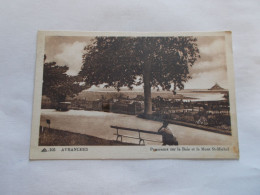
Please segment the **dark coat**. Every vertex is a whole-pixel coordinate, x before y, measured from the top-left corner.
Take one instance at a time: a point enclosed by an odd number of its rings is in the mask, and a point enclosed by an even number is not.
[[[163,145],[178,145],[178,142],[176,138],[173,134],[171,130],[167,127],[164,127],[166,128],[161,128],[163,129],[159,130],[159,132],[162,136]]]

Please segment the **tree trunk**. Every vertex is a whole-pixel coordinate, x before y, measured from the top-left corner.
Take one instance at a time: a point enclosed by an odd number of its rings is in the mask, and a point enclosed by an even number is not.
[[[144,69],[143,80],[144,78],[144,116],[147,117],[151,116],[152,114],[152,107],[151,90],[151,83],[150,85],[151,77],[151,64],[149,63],[150,64],[145,64]]]

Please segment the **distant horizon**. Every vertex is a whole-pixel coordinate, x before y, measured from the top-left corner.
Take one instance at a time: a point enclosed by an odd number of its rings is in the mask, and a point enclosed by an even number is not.
[[[158,91],[154,90],[150,93],[152,98],[156,98],[158,96],[168,99],[173,98],[181,98],[178,96],[183,96],[183,98],[188,99],[192,101],[210,101],[214,100],[217,101],[222,100],[224,99],[223,94],[223,92],[229,91],[225,89],[221,90],[199,89],[186,89],[182,90],[177,90],[177,92],[175,96],[172,91]],[[144,91],[140,89],[138,90],[131,90],[133,91],[125,89],[120,91],[118,91],[114,89],[105,89],[101,90],[84,90],[74,97],[76,99],[87,99],[91,101],[94,101],[102,98],[102,96],[107,98],[108,99],[112,98],[116,98],[123,94],[124,97],[128,97],[131,99],[135,98],[140,95],[144,97]]]
[[[143,87],[138,86],[138,87],[132,89],[132,90],[126,87],[124,87],[120,88],[120,91],[118,91],[114,88],[113,87],[105,88],[101,86],[99,87],[93,85],[88,89],[82,91],[97,92],[123,92],[121,91],[128,92],[143,92]],[[192,90],[211,90],[209,89],[217,84],[221,87],[222,87],[222,86],[217,83],[215,83],[215,84],[208,88],[186,88],[179,90],[181,89],[176,89],[176,93],[177,91]],[[160,89],[159,91],[155,88],[154,90],[152,87],[151,91],[154,92],[172,92],[172,89],[168,90],[164,90]],[[228,89],[223,87],[223,88],[223,90],[228,90]]]

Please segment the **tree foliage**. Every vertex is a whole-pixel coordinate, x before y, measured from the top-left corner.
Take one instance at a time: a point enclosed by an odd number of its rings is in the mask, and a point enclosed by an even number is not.
[[[139,85],[143,83],[144,68],[146,64],[151,64],[151,86],[156,87],[161,86],[163,90],[169,90],[173,82],[179,89],[183,89],[183,83],[190,79],[188,67],[193,65],[199,56],[199,51],[196,43],[197,39],[193,37],[96,37],[94,43],[85,48],[85,53],[83,57],[83,67],[81,71],[81,75],[85,76],[86,82],[96,85],[104,83],[107,83],[107,86],[112,86],[118,89],[123,86],[127,86],[131,89],[133,85]]]
[[[80,77],[76,76],[70,76],[65,73],[69,70],[68,66],[60,66],[55,63],[57,62],[52,62],[48,63],[44,63],[43,80],[42,96],[43,95],[45,95],[50,98],[52,102],[56,103],[65,101],[66,97],[72,97],[77,94],[82,90],[87,88],[86,85],[80,85]]]
[[[85,48],[85,53],[83,56],[83,66],[80,74],[89,85],[97,85],[105,83],[105,87],[114,87],[119,91],[121,87],[126,86],[130,89],[132,89],[134,85],[139,85],[144,84],[144,93],[146,101],[150,101],[150,93],[151,87],[159,89],[160,87],[164,90],[169,90],[173,87],[174,92],[176,88],[183,89],[185,83],[191,78],[189,75],[189,66],[193,65],[199,56],[199,50],[196,43],[197,39],[189,36],[185,37],[181,36],[176,37],[96,37],[92,44]]]

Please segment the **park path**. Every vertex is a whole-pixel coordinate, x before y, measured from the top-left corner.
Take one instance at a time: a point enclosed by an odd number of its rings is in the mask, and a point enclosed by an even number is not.
[[[41,114],[41,126],[49,127],[45,120],[49,119],[51,122],[50,127],[56,129],[65,130],[71,132],[84,134],[101,138],[109,140],[115,140],[116,136],[114,134],[117,130],[110,128],[110,125],[120,126],[125,127],[145,130],[157,132],[157,130],[161,127],[162,123],[160,122],[154,121],[138,118],[133,115],[120,114],[104,112],[94,111],[74,110],[70,110],[66,112],[60,112],[55,110],[47,109],[42,109]],[[177,138],[179,145],[227,145],[232,142],[232,136],[215,133],[182,126],[171,124],[168,125],[172,129],[173,133]],[[161,136],[157,135],[146,134],[142,134],[141,137],[161,141]],[[123,138],[123,142],[138,143],[138,140],[127,138]],[[137,136],[137,132],[128,132],[128,131],[123,133],[132,136]],[[161,145],[161,143],[151,142],[146,142],[146,145]]]

